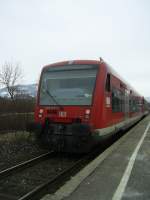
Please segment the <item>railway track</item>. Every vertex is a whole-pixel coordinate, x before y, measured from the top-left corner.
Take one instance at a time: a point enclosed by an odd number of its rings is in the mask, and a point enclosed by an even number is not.
[[[32,166],[38,162],[39,162],[48,158],[53,155],[53,154],[52,150],[51,152],[47,152],[47,153],[41,155],[29,160],[21,163],[17,165],[10,167],[4,170],[0,171],[0,179],[3,178],[7,177],[9,175],[13,174],[15,172],[16,174],[16,172],[26,168]]]
[[[19,164],[8,168],[4,170],[0,171],[0,190],[1,191],[3,186],[2,187],[1,183],[3,184],[3,181],[6,181],[7,177],[14,176],[18,173],[28,168],[32,167],[40,162],[41,162],[48,159],[53,157],[54,153],[54,152],[51,151],[36,157],[27,161],[23,162]],[[1,200],[8,199],[19,199],[14,197],[16,196],[12,195],[7,194],[9,193],[3,192],[5,193],[1,192],[0,191],[0,196],[0,200],[3,199]]]
[[[52,179],[49,180],[44,182],[44,183],[40,185],[25,195],[20,198],[19,200],[27,200],[31,199],[36,200],[38,199],[48,192],[54,193],[53,192],[59,187],[57,186],[63,184],[66,180],[70,178],[71,175],[75,174],[75,172],[79,171],[79,170],[87,161],[87,156],[86,158],[84,157],[76,162],[68,168],[52,178]]]
[[[72,169],[79,164],[76,162],[79,158],[69,159],[65,157],[64,158],[57,155],[53,152],[49,152],[47,153],[30,160],[14,166],[4,170],[0,172],[0,200],[33,199],[37,199],[44,194],[47,189],[52,183],[56,183],[56,179],[60,181],[60,177],[64,177],[64,175],[68,173]],[[75,161],[76,163],[74,166]]]
[[[101,153],[119,138],[122,134],[119,135],[112,142],[106,145],[102,148],[100,150],[98,149],[83,157],[82,158],[76,157],[72,159],[72,157],[67,158],[62,156],[61,154],[59,155],[54,154],[54,152],[49,152],[30,160],[0,172],[0,200],[37,200],[41,198],[45,194],[49,193],[53,193],[71,177],[75,174],[98,155]]]
[[[97,152],[97,149],[96,151],[89,154],[81,158],[77,157],[73,158],[74,159],[70,158],[69,159],[65,157],[59,156],[51,152],[42,155],[38,157],[25,162],[0,172],[0,200],[25,200],[38,199],[48,192],[51,193],[55,192],[57,188],[63,184],[66,181],[73,175],[76,173],[84,166],[94,158]],[[58,169],[58,170],[48,173],[48,169],[52,168],[54,167],[59,168]],[[36,171],[41,170],[42,167],[44,169],[38,174],[33,172]],[[53,166],[52,162],[56,162],[54,161],[58,162],[56,167],[56,165]],[[41,164],[41,167],[36,167]],[[62,166],[62,163],[64,163],[64,166]],[[26,182],[27,183],[25,185],[24,182]],[[25,180],[26,177],[26,181]]]

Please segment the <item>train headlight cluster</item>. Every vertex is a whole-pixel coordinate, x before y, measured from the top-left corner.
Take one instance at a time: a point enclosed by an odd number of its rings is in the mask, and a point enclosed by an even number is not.
[[[43,117],[43,114],[44,110],[43,109],[39,109],[39,112],[38,117],[41,118]]]
[[[84,115],[85,119],[89,119],[90,117],[90,113],[91,113],[90,109],[86,109],[85,112],[85,117]]]

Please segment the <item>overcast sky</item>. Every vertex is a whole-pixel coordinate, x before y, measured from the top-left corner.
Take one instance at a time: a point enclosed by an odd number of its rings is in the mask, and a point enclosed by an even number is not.
[[[106,61],[137,90],[142,94],[150,97],[150,0],[65,0],[21,0],[0,0],[0,65],[4,64],[5,61],[16,63],[20,63],[22,67],[24,75],[24,82],[25,84],[37,82],[43,65],[59,61],[77,59],[97,59],[101,57]]]

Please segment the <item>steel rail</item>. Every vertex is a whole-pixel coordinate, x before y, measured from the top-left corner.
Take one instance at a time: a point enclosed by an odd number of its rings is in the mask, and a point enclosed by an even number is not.
[[[53,155],[53,153],[55,152],[51,151],[47,153],[46,153],[34,158],[21,163],[17,165],[11,167],[4,170],[0,171],[0,179],[3,178],[4,178],[14,173],[15,172],[17,172],[24,169],[34,165],[38,162],[46,159],[51,155]]]
[[[46,181],[42,184],[38,186],[31,191],[20,198],[17,200],[35,200],[39,199],[45,194],[48,192],[53,193],[58,187],[59,184],[60,187],[66,181],[67,181],[70,177],[76,173],[84,166],[92,160],[98,152],[97,150],[94,152],[90,153],[90,154],[85,156],[72,165],[67,169],[63,171],[59,174],[50,180]],[[58,184],[58,185],[56,187],[56,184]]]

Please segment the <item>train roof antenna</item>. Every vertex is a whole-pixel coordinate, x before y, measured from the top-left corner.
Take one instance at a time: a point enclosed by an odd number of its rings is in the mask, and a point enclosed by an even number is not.
[[[100,57],[99,56],[100,62],[101,63],[103,63],[105,61]]]

